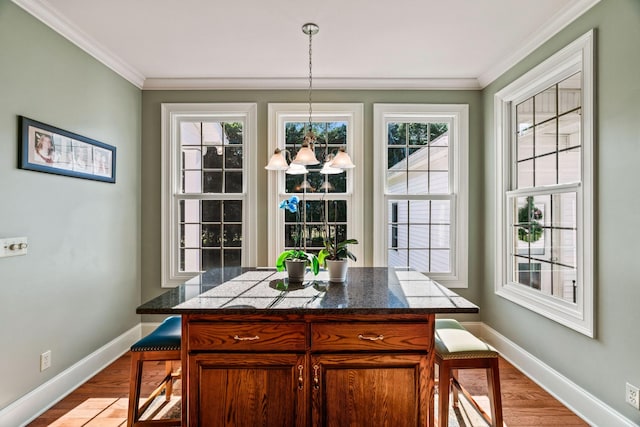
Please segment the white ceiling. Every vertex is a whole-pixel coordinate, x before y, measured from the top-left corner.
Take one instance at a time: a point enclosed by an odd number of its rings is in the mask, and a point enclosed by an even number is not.
[[[315,0],[12,0],[16,3],[141,88],[304,88],[308,83],[308,38],[300,29],[305,22],[315,22],[321,30],[313,39],[313,72],[315,88],[482,88],[600,0]]]

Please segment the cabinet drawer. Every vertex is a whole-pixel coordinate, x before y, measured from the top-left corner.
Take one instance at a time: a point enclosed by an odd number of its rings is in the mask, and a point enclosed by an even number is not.
[[[311,324],[311,351],[418,351],[422,352],[430,350],[431,342],[431,329],[429,323],[325,323]]]
[[[305,351],[306,347],[305,323],[272,323],[210,322],[198,323],[188,323],[188,350],[213,351],[280,351],[284,352],[299,351]]]

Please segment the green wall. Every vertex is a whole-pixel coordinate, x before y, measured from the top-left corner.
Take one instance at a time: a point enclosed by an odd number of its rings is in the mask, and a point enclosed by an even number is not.
[[[134,326],[140,321],[134,310],[140,301],[140,143],[141,91],[114,73],[8,0],[0,0],[0,237],[26,236],[29,240],[28,255],[0,259],[0,410],[36,388]],[[18,114],[110,144],[117,147],[117,184],[111,184],[18,169]],[[52,367],[44,372],[39,371],[40,353],[52,350]]]
[[[560,49],[592,28],[596,28],[596,154],[596,232],[595,236],[596,256],[595,300],[596,338],[592,339],[529,311],[494,294],[495,238],[484,239],[484,281],[481,300],[482,320],[496,330],[630,419],[640,423],[640,413],[624,402],[625,382],[640,385],[640,286],[640,264],[638,260],[640,236],[640,198],[638,194],[640,145],[640,0],[603,0],[593,8],[483,90],[485,143],[484,162],[485,207],[484,226],[487,236],[495,236],[494,216],[495,212],[495,143],[493,103],[495,93]]]
[[[267,113],[268,103],[285,102],[308,103],[308,91],[143,91],[142,102],[142,218],[142,300],[146,301],[164,291],[161,287],[161,255],[160,251],[161,191],[161,103],[256,102],[258,107],[258,206],[255,213],[258,217],[258,265],[274,265],[275,260],[267,260],[267,172],[263,167],[269,159],[267,133]],[[476,208],[482,205],[482,161],[483,157],[481,95],[480,91],[326,91],[314,90],[313,103],[333,102],[364,103],[364,164],[356,166],[364,169],[364,235],[370,237],[373,233],[373,110],[373,103],[448,103],[469,105],[470,137],[469,173],[470,193],[469,206]],[[473,301],[478,301],[480,281],[475,279],[481,276],[481,261],[473,255],[481,252],[480,216],[471,215],[469,221],[470,264],[469,269],[470,284],[469,289],[463,289],[458,292]],[[359,265],[372,265],[373,249],[368,245],[365,249],[364,259],[357,260]]]

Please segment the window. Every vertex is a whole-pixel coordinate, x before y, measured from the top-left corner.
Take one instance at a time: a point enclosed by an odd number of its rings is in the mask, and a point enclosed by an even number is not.
[[[498,270],[495,292],[504,297],[587,335],[593,336],[593,201],[593,35],[591,31],[496,94],[497,165],[501,165],[498,175],[497,220],[496,228],[499,233],[497,249]]]
[[[313,104],[312,126],[317,138],[315,149],[317,157],[336,152],[341,146],[346,148],[357,167],[338,174],[319,174],[323,164],[307,166],[308,174],[294,175],[271,171],[268,176],[269,224],[277,224],[269,229],[269,260],[273,263],[282,250],[295,247],[297,239],[296,215],[278,207],[280,202],[294,195],[298,195],[303,234],[300,244],[311,252],[318,252],[323,246],[324,219],[327,220],[331,234],[337,233],[338,238],[356,238],[360,243],[349,248],[361,261],[364,247],[362,221],[356,220],[362,217],[362,177],[363,165],[362,146],[363,104]],[[275,148],[286,149],[293,159],[304,137],[305,128],[309,120],[309,104],[269,104],[269,153],[273,152]]]
[[[374,233],[374,265],[412,267],[451,287],[467,287],[467,233],[468,105],[390,104],[375,104],[374,109],[374,224],[375,230],[387,230],[382,233]]]
[[[162,104],[162,286],[175,286],[199,273],[215,267],[255,265],[255,243],[251,240],[255,233],[255,220],[248,214],[254,208],[256,159],[252,157],[256,144],[256,104]]]

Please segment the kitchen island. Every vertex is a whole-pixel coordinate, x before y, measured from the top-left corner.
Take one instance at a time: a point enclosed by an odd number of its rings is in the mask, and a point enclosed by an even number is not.
[[[350,267],[346,283],[328,283],[325,271],[316,276],[308,274],[303,283],[289,284],[285,274],[271,269],[233,268],[215,269],[202,274],[137,308],[139,314],[182,314],[183,405],[183,426],[427,426],[433,424],[430,408],[433,397],[433,353],[435,318],[436,313],[476,313],[478,307],[420,273],[407,269]]]

